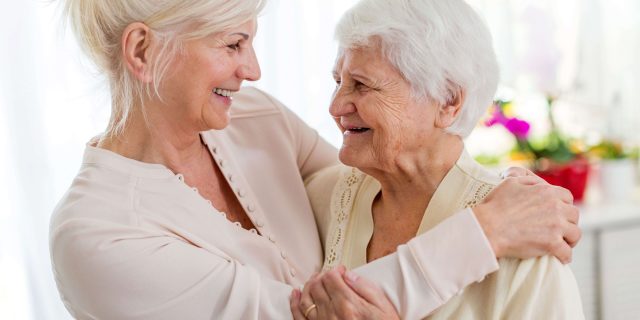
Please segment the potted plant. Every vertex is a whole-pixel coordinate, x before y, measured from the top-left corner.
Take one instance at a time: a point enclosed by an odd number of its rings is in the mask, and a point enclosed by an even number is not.
[[[599,143],[589,148],[588,155],[597,163],[599,175],[599,183],[604,201],[609,202],[625,202],[630,200],[636,186],[636,161],[638,157],[638,148],[632,149],[623,145],[623,143],[612,140],[604,139]]]
[[[553,104],[553,100],[550,96],[547,100],[548,116],[550,127],[549,133],[541,139],[534,141],[529,138],[530,125],[527,121],[514,117],[508,116],[505,112],[511,105],[511,101],[498,100],[494,102],[490,117],[484,124],[488,126],[500,125],[513,135],[516,141],[516,151],[521,159],[529,159],[531,167],[535,173],[550,183],[567,188],[572,194],[576,201],[581,201],[583,198],[589,172],[589,163],[583,153],[570,147],[569,141],[562,136],[556,126],[551,108]]]

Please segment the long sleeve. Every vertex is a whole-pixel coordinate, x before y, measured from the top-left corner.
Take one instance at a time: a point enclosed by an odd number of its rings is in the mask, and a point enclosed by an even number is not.
[[[431,313],[469,285],[482,280],[489,274],[498,269],[498,264],[494,254],[481,228],[470,209],[466,209],[449,218],[429,231],[413,239],[405,245],[399,247],[396,253],[374,261],[355,269],[356,273],[380,285],[396,308],[403,319],[421,319]]]
[[[311,175],[327,167],[338,164],[337,151],[335,148],[319,135],[317,131],[308,125],[289,109],[276,99],[262,92],[261,93],[267,98],[283,113],[292,141],[293,146],[296,150],[298,167],[303,180]]]
[[[72,220],[52,231],[52,258],[61,293],[71,295],[62,297],[74,317],[81,319],[236,319],[291,319],[288,298],[292,288],[285,284],[262,276],[251,267],[230,259],[224,254],[203,249],[176,237],[153,234],[137,228],[86,220]]]

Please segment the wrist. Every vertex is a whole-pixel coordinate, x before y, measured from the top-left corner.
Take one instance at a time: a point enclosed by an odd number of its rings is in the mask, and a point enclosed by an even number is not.
[[[494,227],[492,222],[491,215],[492,210],[488,208],[486,204],[482,203],[472,208],[472,211],[475,217],[482,229],[484,234],[488,241],[497,259],[502,256],[502,248],[499,239],[494,231]]]

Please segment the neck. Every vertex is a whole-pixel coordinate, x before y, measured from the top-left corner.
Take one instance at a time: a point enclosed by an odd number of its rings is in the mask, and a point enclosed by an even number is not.
[[[128,158],[148,163],[161,164],[176,172],[187,172],[193,166],[201,160],[204,155],[208,156],[206,148],[202,142],[198,131],[190,131],[182,130],[161,114],[147,114],[146,119],[138,107],[132,112],[122,133],[117,136],[103,136],[98,143],[97,147],[109,150]]]
[[[429,152],[423,152],[398,155],[394,162],[394,167],[388,170],[367,172],[381,183],[382,191],[376,201],[376,206],[386,214],[402,216],[411,214],[422,217],[433,195],[448,172],[455,164],[463,151],[463,143],[460,137],[448,134],[444,134],[438,141],[430,141],[428,147],[420,148]]]

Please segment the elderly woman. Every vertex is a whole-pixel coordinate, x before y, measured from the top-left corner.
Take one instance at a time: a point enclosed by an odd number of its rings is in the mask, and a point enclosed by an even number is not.
[[[325,271],[342,264],[349,270],[389,255],[416,235],[428,232],[458,211],[474,206],[485,199],[500,181],[498,176],[477,164],[464,149],[463,137],[467,136],[491,103],[497,85],[498,69],[488,30],[477,14],[462,0],[363,0],[342,17],[336,32],[340,47],[334,73],[337,85],[330,111],[343,134],[343,143],[339,153],[340,160],[349,167],[334,167],[314,175],[308,183],[312,203],[325,240]],[[530,260],[501,259],[499,271],[468,287],[432,315],[431,319],[584,319],[577,285],[569,268],[553,257],[545,256]],[[329,318],[338,309],[357,300],[349,297],[349,286],[339,286],[343,269],[316,277],[306,285],[302,294],[296,293],[292,300],[293,310],[300,319],[305,311],[310,319]],[[392,288],[387,287],[390,299],[397,305],[420,303],[399,294]],[[467,237],[467,233],[452,226],[450,232],[459,237]],[[389,313],[389,309],[371,302],[371,309]],[[409,319],[422,318],[428,314],[405,314],[401,317]],[[449,239],[432,239],[445,247]],[[459,255],[475,255],[472,250]],[[421,280],[405,281],[418,284]]]
[[[65,10],[78,39],[91,58],[107,76],[112,92],[112,116],[106,131],[88,143],[80,171],[56,209],[51,222],[51,253],[54,273],[62,299],[74,317],[82,319],[290,319],[289,298],[293,288],[301,285],[322,266],[322,247],[302,180],[336,163],[336,151],[276,100],[257,89],[240,89],[244,80],[256,80],[261,76],[252,45],[256,30],[256,17],[264,3],[259,0],[168,0],[65,0]],[[577,211],[572,206],[558,207],[548,216],[545,206],[563,195],[546,186],[547,198],[540,198],[527,208],[519,205],[522,195],[533,195],[539,189],[527,183],[532,177],[520,177],[512,188],[499,186],[493,197],[471,211],[463,211],[450,220],[467,222],[462,228],[469,238],[457,239],[444,225],[414,239],[405,249],[367,266],[364,272],[390,287],[408,288],[406,281],[420,274],[424,284],[411,292],[410,297],[430,303],[410,306],[415,312],[380,298],[379,303],[405,313],[428,312],[442,304],[449,291],[434,297],[431,287],[462,288],[496,269],[496,257],[535,257],[548,252],[569,260],[577,229],[575,225],[557,229],[546,238],[531,233],[549,224],[570,221]],[[491,250],[505,242],[504,235],[494,231],[507,228],[519,231],[505,238],[514,244],[511,251]],[[436,253],[443,247],[434,245],[430,237],[448,239],[449,256]],[[384,297],[363,278],[353,283]],[[467,249],[477,254],[458,258],[456,252]],[[552,244],[565,236],[568,241],[558,248]],[[427,266],[434,270],[428,274],[419,272]],[[398,265],[406,267],[390,273]],[[475,262],[473,270],[465,266]]]

